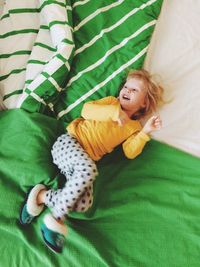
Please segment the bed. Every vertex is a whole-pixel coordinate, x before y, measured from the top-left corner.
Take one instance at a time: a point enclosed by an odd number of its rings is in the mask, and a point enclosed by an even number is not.
[[[36,266],[40,267],[60,266],[81,267],[85,266],[98,267],[138,267],[199,266],[200,232],[200,217],[199,192],[200,176],[199,161],[200,150],[198,129],[199,123],[196,115],[198,100],[197,80],[193,82],[185,76],[197,75],[198,27],[192,32],[191,22],[196,24],[199,5],[196,1],[173,1],[168,0],[118,1],[14,1],[7,0],[3,7],[0,23],[0,90],[2,98],[0,117],[0,154],[1,194],[0,215],[1,257],[0,266],[7,267]],[[39,182],[52,186],[61,186],[65,179],[52,162],[50,150],[58,135],[64,132],[67,124],[79,115],[84,102],[111,94],[115,96],[128,70],[132,68],[141,68],[143,65],[160,79],[166,89],[164,94],[171,100],[159,111],[163,120],[163,129],[153,136],[141,155],[134,160],[126,160],[120,146],[98,162],[99,175],[94,185],[94,205],[84,214],[72,212],[67,220],[70,229],[62,256],[56,255],[46,248],[41,238],[40,227],[43,215],[32,225],[25,228],[19,224],[18,219],[20,206],[28,189],[34,184]],[[183,68],[185,56],[190,56],[192,66]],[[186,13],[190,5],[193,20],[187,23],[190,15]],[[191,33],[182,26],[183,13],[185,26],[190,27]],[[18,50],[11,45],[15,39]],[[191,46],[186,47],[187,42],[178,43],[186,39]],[[185,46],[185,50],[178,45]],[[197,48],[196,55],[193,48]],[[189,84],[191,92],[187,89]]]

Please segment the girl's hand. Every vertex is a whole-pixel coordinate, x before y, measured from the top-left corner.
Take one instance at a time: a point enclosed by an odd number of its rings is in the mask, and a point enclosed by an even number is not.
[[[119,113],[119,117],[117,121],[117,122],[119,126],[123,126],[129,119],[128,115],[122,110],[120,110]]]
[[[157,116],[152,116],[146,123],[143,128],[142,131],[147,134],[151,133],[153,131],[160,130],[162,126],[162,120],[161,120],[159,115],[155,115]]]

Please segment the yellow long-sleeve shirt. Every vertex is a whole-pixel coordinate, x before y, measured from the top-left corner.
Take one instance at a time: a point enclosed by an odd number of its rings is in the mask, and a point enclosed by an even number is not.
[[[71,135],[75,137],[93,160],[97,161],[104,155],[111,152],[115,147],[122,143],[123,143],[123,150],[126,156],[131,159],[135,158],[139,154],[140,154],[146,142],[150,140],[148,135],[141,131],[142,128],[140,122],[136,120],[131,120],[131,119],[122,126],[118,125],[117,120],[119,117],[119,112],[121,108],[120,104],[117,98],[110,96],[98,100],[89,102],[84,104],[81,115],[82,117],[74,120],[68,125],[67,130]]]

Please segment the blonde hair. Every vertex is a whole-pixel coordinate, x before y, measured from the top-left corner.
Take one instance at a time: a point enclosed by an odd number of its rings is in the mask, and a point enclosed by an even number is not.
[[[145,108],[140,109],[137,113],[133,115],[134,120],[135,119],[139,119],[153,112],[155,112],[157,107],[162,105],[163,103],[164,105],[163,94],[164,91],[162,86],[161,86],[157,83],[153,81],[152,75],[147,71],[143,69],[139,69],[141,70],[133,70],[129,71],[127,78],[127,80],[131,79],[132,78],[136,78],[142,81],[144,85],[144,89],[145,89],[147,93],[146,98],[146,104]]]

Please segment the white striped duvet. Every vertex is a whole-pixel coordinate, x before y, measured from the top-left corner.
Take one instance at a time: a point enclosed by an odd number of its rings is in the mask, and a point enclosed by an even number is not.
[[[142,67],[154,27],[162,4],[162,0],[140,0],[134,1],[130,0],[108,1],[85,0],[81,1],[63,1],[7,0],[0,22],[0,90],[4,98],[4,104],[9,108],[20,107],[32,112],[44,112],[50,108],[58,118],[68,121],[79,115],[83,102],[105,96],[109,94],[116,95],[120,84],[129,69]]]

